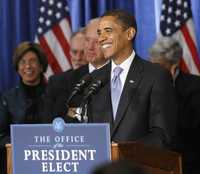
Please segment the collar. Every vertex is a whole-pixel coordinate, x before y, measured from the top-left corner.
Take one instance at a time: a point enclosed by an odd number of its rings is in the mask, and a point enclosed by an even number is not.
[[[97,69],[90,63],[88,64],[89,68],[89,73],[91,73],[95,70]]]
[[[179,74],[180,74],[180,69],[178,67],[175,71],[175,74],[173,78],[173,84],[175,87],[175,84]]]
[[[113,71],[116,66],[120,66],[123,70],[121,74],[120,73],[120,77],[122,84],[122,89],[124,85],[129,71],[131,65],[135,57],[135,51],[133,50],[130,56],[123,62],[119,65],[116,65],[112,59],[111,66],[111,79],[112,79],[114,75]]]
[[[123,68],[123,71],[127,71],[128,72],[132,62],[135,56],[135,51],[133,50],[130,56],[123,62],[119,65],[116,65],[112,59],[112,66],[111,64],[112,69],[112,73],[113,71],[116,66],[121,66],[119,67]]]

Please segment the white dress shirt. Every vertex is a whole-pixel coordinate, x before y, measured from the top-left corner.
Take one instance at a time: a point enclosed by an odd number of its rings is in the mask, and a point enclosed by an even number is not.
[[[120,79],[122,83],[122,92],[123,90],[123,89],[127,76],[129,70],[133,60],[135,56],[135,51],[133,50],[130,56],[123,62],[119,65],[116,65],[112,59],[112,61],[111,68],[112,66],[111,76],[111,80],[112,80],[114,73],[113,75],[113,71],[116,66],[120,66],[123,70],[120,75]]]

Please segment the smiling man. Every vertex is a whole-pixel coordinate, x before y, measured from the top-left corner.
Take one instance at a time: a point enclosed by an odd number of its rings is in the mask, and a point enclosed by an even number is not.
[[[89,63],[87,64],[82,66],[70,72],[64,72],[60,74],[50,77],[46,92],[45,104],[43,113],[44,117],[47,116],[46,118],[48,122],[51,122],[54,117],[61,116],[65,119],[67,120],[64,121],[68,122],[69,121],[66,116],[67,115],[72,116],[76,113],[76,109],[79,107],[82,100],[83,94],[78,95],[69,103],[68,104],[70,108],[67,107],[67,102],[70,95],[73,90],[74,87],[79,81],[81,79],[87,74],[91,73],[96,69],[101,68],[106,62],[106,61],[100,48],[98,42],[97,27],[98,29],[99,19],[97,18],[93,19],[91,19],[87,25],[86,25],[84,33],[85,38],[84,45],[84,52],[85,60]]]
[[[89,108],[89,114],[90,122],[106,122],[110,124],[111,134],[111,141],[119,142],[122,141],[133,141],[140,140],[145,143],[160,146],[168,145],[171,141],[175,131],[176,117],[177,109],[173,92],[173,88],[171,84],[171,76],[163,69],[159,65],[155,65],[140,58],[135,52],[132,46],[132,42],[136,36],[137,30],[136,22],[133,16],[122,10],[113,10],[105,13],[101,18],[97,32],[99,36],[99,43],[105,58],[112,61],[97,71],[104,76],[109,76],[110,80],[91,100]]]

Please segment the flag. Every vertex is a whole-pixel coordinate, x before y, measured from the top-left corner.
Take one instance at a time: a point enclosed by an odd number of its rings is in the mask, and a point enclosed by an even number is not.
[[[162,9],[161,13],[160,24],[161,35],[166,36],[172,37],[179,41],[183,49],[183,57],[182,57],[180,66],[183,71],[198,75],[200,74],[200,61],[197,49],[197,47],[195,35],[191,9],[191,4],[189,0],[163,0],[161,8]]]
[[[39,5],[39,14],[37,24],[37,31],[36,42],[38,42],[41,46],[47,55],[49,64],[46,74],[45,74],[47,78],[51,75],[57,73],[70,69],[72,67],[71,64],[70,53],[69,55],[70,49],[69,42],[71,35],[71,27],[69,11],[66,0],[40,0]]]

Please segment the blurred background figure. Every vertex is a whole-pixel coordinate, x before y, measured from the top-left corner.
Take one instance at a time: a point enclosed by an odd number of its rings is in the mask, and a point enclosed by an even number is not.
[[[98,40],[97,29],[99,24],[99,20],[100,19],[96,18],[89,21],[84,30],[85,35],[85,39],[84,52],[85,58],[88,63],[87,64],[73,70],[64,72],[50,77],[49,80],[46,92],[45,101],[45,105],[43,115],[49,116],[48,117],[46,121],[51,122],[54,117],[60,116],[64,117],[65,121],[68,122],[72,120],[66,120],[66,113],[73,115],[76,110],[80,105],[83,96],[81,95],[77,95],[68,105],[70,109],[67,107],[67,102],[68,98],[72,91],[76,83],[85,75],[90,73],[96,69],[100,68],[105,65],[107,61],[105,59],[99,45]]]
[[[143,170],[138,166],[129,161],[116,161],[108,163],[107,163],[100,166],[93,170],[92,174],[146,174],[144,170]]]
[[[165,37],[159,37],[150,50],[150,60],[154,63],[159,63],[163,67],[169,71],[172,76],[178,102],[179,108],[178,133],[178,142],[175,146],[175,150],[177,150],[182,154],[183,160],[183,165],[184,173],[187,174],[200,173],[199,159],[200,151],[199,147],[200,145],[197,140],[199,136],[200,128],[200,109],[199,105],[200,93],[200,77],[182,72],[179,67],[180,57],[181,59],[183,51],[178,41],[174,40],[173,38]]]
[[[101,68],[107,61],[108,60],[105,60],[103,53],[100,48],[98,41],[97,29],[99,24],[100,19],[99,18],[95,18],[90,20],[86,27],[85,34],[85,53],[86,59],[89,63],[89,71],[90,73],[95,69]]]
[[[13,65],[20,78],[19,85],[9,90],[2,94],[0,101],[0,155],[2,159],[0,161],[0,166],[2,174],[6,173],[6,153],[5,144],[10,142],[10,124],[42,123],[42,118],[40,118],[40,113],[43,107],[43,95],[45,91],[46,84],[44,80],[44,74],[47,68],[48,62],[46,56],[43,52],[39,45],[34,43],[28,42],[24,42],[19,44],[15,51],[13,58]]]
[[[40,123],[42,119],[38,116],[43,106],[43,93],[44,95],[46,85],[44,79],[44,72],[46,71],[48,62],[46,56],[38,44],[28,42],[24,42],[19,44],[15,51],[13,58],[13,65],[20,78],[20,82],[18,86],[3,93],[1,98],[0,105],[0,140],[3,140],[5,137],[10,136],[10,124]]]
[[[71,58],[73,69],[76,69],[82,66],[83,65],[87,64],[87,62],[85,58],[84,50],[85,46],[85,30],[84,28],[79,31],[72,34],[70,41],[70,52]]]
[[[154,63],[158,63],[163,67],[169,71],[172,76],[174,83],[177,77],[180,73],[182,74],[182,72],[180,72],[179,66],[180,60],[182,56],[183,51],[179,43],[175,40],[171,38],[167,37],[161,37],[157,39],[157,40],[152,47],[151,49],[150,47],[150,61]]]

